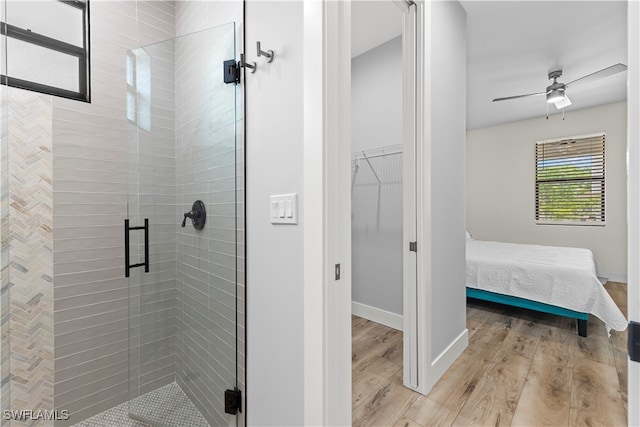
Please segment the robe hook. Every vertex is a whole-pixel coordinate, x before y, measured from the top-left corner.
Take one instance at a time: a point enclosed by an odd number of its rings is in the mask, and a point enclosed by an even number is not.
[[[257,55],[258,57],[263,56],[267,58],[266,60],[269,64],[270,63],[272,62],[275,56],[275,52],[272,50],[267,50],[266,52],[261,50],[261,42],[257,40]]]
[[[257,68],[257,64],[254,62],[247,63],[245,60],[244,54],[241,53],[240,55],[240,59],[239,66],[242,67],[249,68],[251,71],[251,73],[255,73],[255,72]]]

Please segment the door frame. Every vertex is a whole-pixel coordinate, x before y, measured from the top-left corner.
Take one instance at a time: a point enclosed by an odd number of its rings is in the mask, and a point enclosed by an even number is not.
[[[627,263],[628,267],[627,294],[628,319],[640,322],[640,266],[637,261],[640,257],[640,124],[638,120],[640,116],[640,13],[640,3],[636,0],[630,0],[628,4],[628,34],[627,107],[627,169],[627,219],[628,227],[627,234],[628,256]],[[628,425],[633,426],[640,425],[640,363],[628,361]]]
[[[418,5],[401,0],[390,0],[403,12],[402,50],[403,72],[403,152],[402,156],[403,172],[403,243],[403,385],[419,392],[422,382],[419,378],[419,358],[422,342],[418,320],[423,312],[422,301],[418,296],[418,278],[419,270],[417,251],[410,251],[410,242],[418,242],[418,190],[417,173],[419,169],[417,161],[418,116],[417,112],[418,106],[418,43],[417,30],[418,26],[417,11]]]
[[[303,344],[304,364],[304,425],[351,425],[351,289],[350,178],[350,95],[350,49],[343,48],[351,45],[351,1],[309,0],[303,2],[303,97],[304,101],[303,150],[303,197],[302,207],[304,214],[303,248],[304,280],[302,285],[304,294],[304,340]],[[336,265],[340,265],[340,277],[336,275]]]
[[[303,60],[304,126],[303,147],[304,192],[303,209],[305,216],[304,239],[304,425],[350,425],[352,413],[351,396],[351,201],[350,197],[351,117],[351,0],[340,1],[312,0],[304,2],[303,20],[304,54]],[[415,384],[405,378],[405,385],[424,394],[433,386],[426,380],[434,377],[428,357],[431,353],[430,336],[431,325],[429,316],[418,314],[426,312],[426,298],[430,293],[430,282],[414,280],[409,292],[416,303],[416,312],[410,316],[404,316],[404,328],[408,326],[415,341],[410,351],[415,352],[410,364],[414,367]],[[420,130],[424,128],[424,116],[420,110],[421,95],[420,76],[424,67],[421,58],[421,38],[424,34],[424,2],[419,0],[415,4],[415,51],[416,113],[415,118],[416,140],[420,140]],[[424,270],[423,257],[416,257],[416,274]],[[416,175],[423,166],[422,159],[416,155]],[[406,10],[408,2],[401,0],[391,0]],[[338,263],[341,269],[340,279],[336,279],[335,270]],[[415,217],[421,218],[418,209]]]

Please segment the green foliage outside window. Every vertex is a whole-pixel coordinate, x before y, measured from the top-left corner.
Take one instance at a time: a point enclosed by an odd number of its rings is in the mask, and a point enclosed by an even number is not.
[[[564,221],[602,221],[602,211],[604,192],[603,186],[604,182],[602,178],[592,176],[592,170],[590,165],[581,166],[561,164],[538,165],[537,172],[537,220]],[[576,159],[565,159],[572,162],[584,164],[584,162],[575,162]]]

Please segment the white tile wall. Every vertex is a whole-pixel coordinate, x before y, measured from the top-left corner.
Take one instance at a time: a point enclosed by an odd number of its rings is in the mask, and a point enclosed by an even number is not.
[[[174,381],[176,368],[185,391],[214,426],[229,418],[222,413],[221,394],[211,394],[223,384],[233,385],[235,373],[235,291],[238,295],[239,326],[237,339],[240,386],[244,390],[244,284],[243,147],[234,145],[234,138],[243,139],[241,86],[234,100],[231,87],[226,87],[229,98],[216,104],[202,88],[202,84],[219,84],[220,62],[237,52],[240,40],[224,55],[204,45],[181,51],[182,59],[216,65],[180,83],[182,114],[176,117],[175,72],[187,72],[169,61],[160,64],[152,81],[153,94],[150,124],[152,132],[146,133],[126,122],[125,56],[126,50],[236,20],[236,35],[242,35],[242,2],[190,2],[117,0],[91,3],[92,57],[92,104],[87,104],[51,97],[53,147],[54,407],[71,411],[73,417],[66,424],[75,423],[129,399],[129,361],[145,361],[133,367],[140,380],[134,387],[134,395]],[[133,281],[128,288],[124,275],[122,220],[128,215],[133,222],[149,216],[155,229],[150,238],[154,271]],[[210,209],[209,223],[203,237],[177,227],[182,212],[188,210],[194,198],[204,199]],[[164,324],[149,334],[132,334],[132,358],[128,358],[128,321],[130,307],[142,309],[131,321],[143,328],[161,315]],[[134,212],[129,193],[139,194]],[[2,386],[3,409],[9,389]],[[240,106],[237,121],[233,114],[234,103]],[[7,364],[3,364],[3,378],[8,377]],[[8,321],[1,326],[5,340]],[[131,140],[136,140],[136,149],[132,151]],[[207,305],[198,302],[206,295]],[[241,286],[235,289],[236,276]],[[2,199],[3,213],[7,198]],[[0,173],[7,173],[2,163]]]
[[[225,85],[220,78],[219,67],[223,60],[233,58],[235,29],[232,24],[180,38],[177,46],[176,71],[178,191],[182,209],[187,212],[195,199],[203,200],[207,207],[207,224],[204,230],[198,232],[192,227],[180,228],[178,238],[178,305],[177,381],[211,425],[227,425],[231,417],[224,413],[223,393],[225,389],[236,386],[236,247],[235,236],[236,218],[235,189],[236,147],[235,86]]]
[[[174,37],[174,3],[169,1],[123,1],[91,2],[91,16],[92,104],[53,98],[54,239],[55,408],[70,410],[72,424],[127,400],[129,396],[128,375],[128,288],[124,276],[123,221],[127,214],[129,171],[129,127],[126,117],[126,102],[125,60],[126,50]],[[170,257],[163,260],[166,268],[171,269]],[[159,241],[152,246],[159,249]]]
[[[233,124],[228,122],[230,102],[224,101],[212,105],[209,96],[215,90],[213,86],[203,86],[202,82],[215,83],[193,74],[188,78],[178,78],[177,97],[179,115],[177,119],[178,165],[179,194],[184,208],[197,196],[206,201],[213,222],[202,239],[198,239],[188,232],[179,234],[178,296],[182,317],[179,323],[177,363],[177,380],[211,425],[220,425],[229,417],[221,413],[220,387],[231,380],[236,373],[228,371],[235,365],[238,377],[238,386],[245,394],[244,266],[244,85],[237,86],[235,98],[237,115]],[[235,22],[235,52],[237,57],[243,42],[243,3],[234,1],[198,2],[176,2],[176,34],[182,35]],[[198,62],[200,52],[205,51],[213,58],[214,68],[221,59],[231,59],[204,47],[193,46],[180,54]],[[207,133],[199,132],[197,124],[203,110],[210,115]],[[235,331],[229,329],[233,323],[230,317],[237,307],[237,321]],[[210,300],[209,308],[195,303],[195,300]],[[237,363],[229,358],[237,345]],[[192,372],[209,374],[193,380]],[[245,415],[241,414],[238,420],[240,426],[245,425]],[[238,145],[232,150],[232,138],[237,138]],[[237,293],[236,308],[231,294]],[[210,360],[203,356],[208,352],[213,356]],[[212,370],[203,367],[208,361]],[[206,279],[210,286],[203,287]],[[203,176],[204,172],[208,175],[208,181]]]
[[[149,98],[148,105],[138,104],[138,111],[149,115],[144,119],[138,116],[140,126],[130,125],[130,173],[129,218],[135,225],[142,224],[145,218],[149,218],[150,234],[150,272],[142,275],[141,270],[134,270],[129,281],[130,297],[130,313],[135,315],[130,318],[130,398],[134,398],[175,381],[176,285],[176,227],[181,218],[177,213],[175,169],[175,73],[174,69],[175,43],[171,40],[150,45],[135,51],[137,82],[139,88],[138,101],[145,97]],[[135,239],[132,262],[142,261],[143,247],[143,232],[131,236]],[[130,407],[132,414],[140,416],[136,405]],[[161,414],[161,408],[157,408],[156,414]]]
[[[156,338],[140,349],[140,393],[147,391],[143,383],[146,376],[153,387],[170,380],[172,373],[159,377],[163,364],[175,359],[177,381],[211,425],[227,424],[232,418],[223,413],[222,395],[224,388],[235,386],[236,364],[236,282],[237,268],[243,268],[242,262],[237,266],[236,250],[243,254],[243,245],[236,246],[235,237],[243,238],[245,234],[236,232],[236,196],[244,194],[241,190],[236,194],[236,164],[242,166],[235,155],[244,151],[235,148],[236,132],[242,129],[242,122],[237,122],[234,112],[236,102],[233,87],[222,84],[218,71],[222,61],[234,57],[233,29],[229,27],[186,37],[177,41],[175,45],[165,44],[144,48],[151,58],[152,68],[151,88],[165,97],[150,103],[159,113],[152,131],[153,139],[146,147],[153,152],[151,157],[137,157],[140,181],[135,183],[135,191],[143,194],[138,205],[155,211],[167,204],[176,207],[164,215],[164,234],[176,237],[175,219],[190,209],[194,200],[201,199],[208,205],[208,222],[204,230],[198,233],[191,227],[177,228],[177,259],[174,265],[177,269],[176,308],[174,312],[154,312],[149,314],[165,316],[160,326],[157,321],[145,331],[143,323],[140,329],[141,339],[152,332]],[[212,10],[207,2],[178,3],[184,13],[189,9],[194,17]],[[143,361],[153,354],[166,356],[149,363],[154,369],[145,376]],[[169,304],[171,287],[165,280],[167,289],[164,293],[154,285],[153,297],[166,296]],[[143,153],[144,134],[138,131],[136,139]],[[175,341],[162,333],[171,329],[176,333]],[[158,184],[172,174],[177,187],[168,182]],[[175,113],[171,102],[173,98],[169,94],[175,88]],[[243,292],[240,292],[239,308],[243,314]],[[243,352],[245,342],[241,337],[238,343]],[[145,183],[145,174],[155,179]],[[226,44],[228,49],[215,49]],[[175,54],[175,61],[171,60],[170,54]],[[173,130],[171,135],[161,133]],[[170,198],[177,196],[177,203]],[[242,186],[242,172],[239,181]]]

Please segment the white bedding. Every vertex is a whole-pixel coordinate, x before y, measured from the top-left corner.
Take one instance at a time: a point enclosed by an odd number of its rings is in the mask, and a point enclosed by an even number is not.
[[[497,293],[520,297],[594,315],[603,320],[606,325],[615,330],[621,331],[626,329],[627,321],[615,303],[597,278],[594,258],[591,251],[587,249],[556,247],[482,241],[469,239],[466,246],[467,272],[467,287],[481,289]]]

